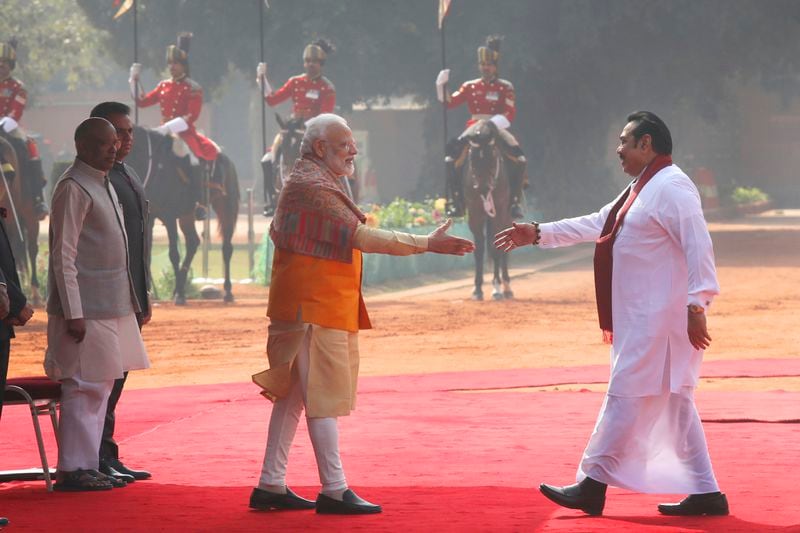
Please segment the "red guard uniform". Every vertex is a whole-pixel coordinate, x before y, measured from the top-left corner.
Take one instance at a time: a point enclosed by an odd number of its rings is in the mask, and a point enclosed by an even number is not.
[[[483,79],[480,78],[463,83],[459,89],[453,93],[447,107],[454,108],[466,103],[469,111],[472,116],[467,122],[467,128],[475,123],[479,118],[488,117],[499,114],[504,115],[511,124],[515,116],[515,95],[513,85],[507,80],[496,78],[487,83]]]
[[[320,114],[333,112],[335,106],[336,96],[334,85],[324,76],[319,76],[314,79],[310,79],[307,74],[302,74],[290,78],[281,88],[265,97],[266,103],[270,106],[276,106],[291,97],[293,102],[293,116],[307,120]]]
[[[138,105],[142,107],[147,107],[159,103],[161,108],[162,123],[166,122],[177,117],[183,117],[189,126],[187,130],[179,133],[180,137],[184,140],[194,155],[200,159],[211,161],[215,160],[219,153],[219,149],[215,143],[197,131],[194,125],[202,110],[203,94],[201,86],[193,80],[185,76],[179,80],[167,79],[163,80],[149,93],[139,98]]]
[[[10,77],[0,82],[0,118],[7,116],[13,118],[16,122],[20,122],[24,111],[27,100],[27,93],[21,82],[12,77]]]

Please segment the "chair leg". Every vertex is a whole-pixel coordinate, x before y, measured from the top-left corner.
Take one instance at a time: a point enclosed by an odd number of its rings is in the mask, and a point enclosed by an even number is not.
[[[53,490],[49,467],[47,459],[41,430],[38,418],[37,408],[31,404],[31,410],[33,422],[37,443],[42,464],[43,474],[46,484],[47,490],[51,491]]]
[[[57,409],[58,405],[56,400],[52,400],[48,403],[47,407],[51,420],[54,432],[54,434],[57,446],[61,445],[60,444],[59,439],[58,424]]]

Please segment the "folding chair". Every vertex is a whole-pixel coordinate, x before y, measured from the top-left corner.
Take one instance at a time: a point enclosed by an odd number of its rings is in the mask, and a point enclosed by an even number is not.
[[[0,481],[45,479],[47,491],[52,491],[52,477],[56,472],[49,467],[38,417],[49,415],[51,420],[57,444],[58,442],[58,429],[57,410],[61,395],[61,384],[46,377],[33,377],[11,378],[7,380],[3,404],[4,408],[10,405],[28,405],[30,409],[42,466],[41,473],[38,468],[26,470],[8,471],[0,472]]]

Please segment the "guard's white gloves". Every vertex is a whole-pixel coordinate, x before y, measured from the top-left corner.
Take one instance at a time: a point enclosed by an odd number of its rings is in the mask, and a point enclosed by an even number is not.
[[[139,82],[142,66],[140,63],[133,63],[131,66],[129,76],[129,82],[130,90],[132,98],[136,99],[137,93],[137,86]]]
[[[444,87],[449,80],[450,69],[444,69],[439,72],[436,79],[436,83],[437,97],[440,102],[444,102]]]
[[[181,132],[185,131],[189,128],[188,124],[183,117],[177,117],[175,118],[154,129],[158,132],[162,134],[173,133],[177,134]]]
[[[18,122],[8,115],[0,119],[0,127],[7,133],[14,131],[18,126]]]
[[[260,62],[257,67],[257,81],[258,85],[262,88],[264,95],[266,96],[272,93],[272,88],[267,78],[267,64],[263,62]]]
[[[142,66],[140,63],[133,63],[130,68],[129,82],[132,83],[138,81],[140,77]]]
[[[506,116],[501,114],[497,114],[488,119],[496,125],[498,129],[504,130],[510,127],[510,123]]]

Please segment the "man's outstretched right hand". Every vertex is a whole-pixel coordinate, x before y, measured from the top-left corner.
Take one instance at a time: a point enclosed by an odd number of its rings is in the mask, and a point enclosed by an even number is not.
[[[474,243],[469,240],[446,234],[452,223],[452,218],[448,220],[428,235],[428,251],[437,253],[463,256],[467,253],[474,251]]]

